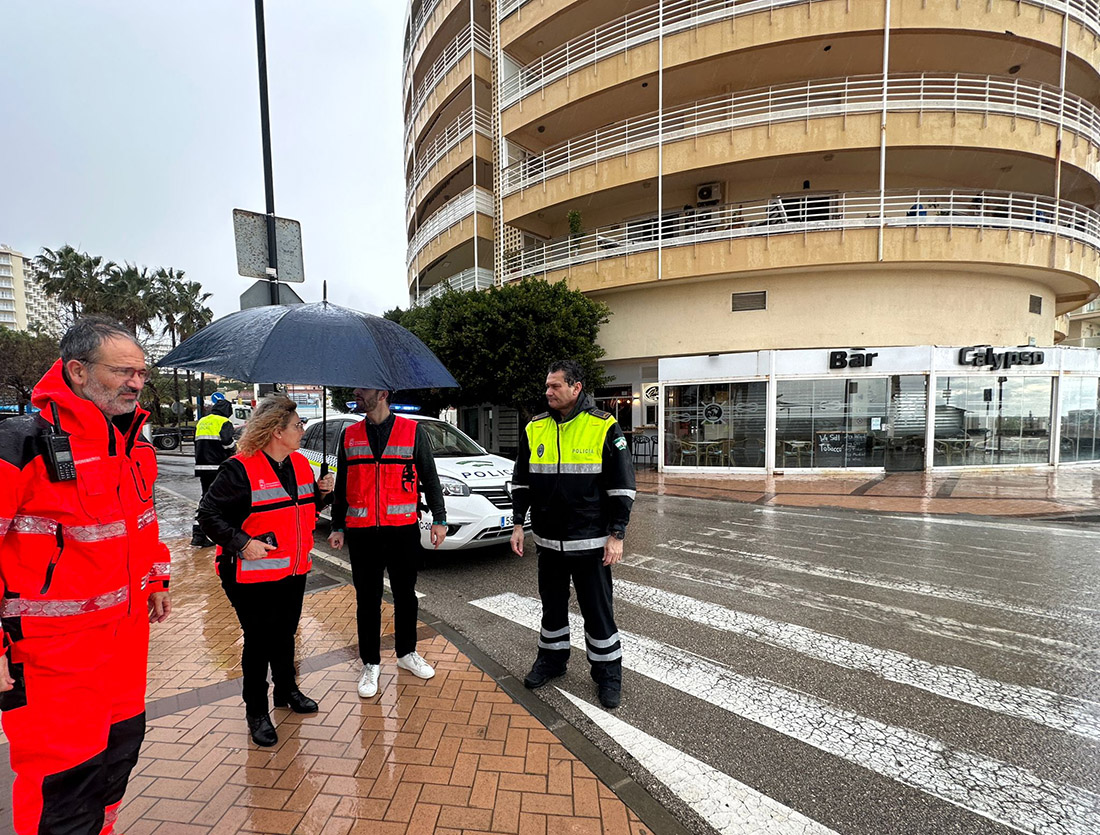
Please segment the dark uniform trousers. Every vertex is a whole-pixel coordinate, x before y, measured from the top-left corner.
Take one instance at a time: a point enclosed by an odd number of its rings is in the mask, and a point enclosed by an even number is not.
[[[538,560],[538,583],[542,607],[542,616],[538,655],[540,660],[555,667],[565,668],[570,650],[568,610],[570,579],[574,586],[584,622],[587,655],[592,668],[592,678],[597,681],[621,681],[621,645],[613,613],[611,568],[603,565],[604,548],[573,552],[562,552],[540,546],[536,548]]]
[[[206,494],[217,475],[217,471],[203,471],[198,476],[201,488],[200,501]],[[198,511],[196,508],[196,516],[192,531],[193,536],[201,536],[205,537],[199,524],[197,515]]]
[[[258,715],[268,713],[268,667],[276,696],[285,696],[296,689],[294,662],[295,638],[302,610],[306,575],[293,575],[274,581],[254,583],[238,583],[235,577],[235,564],[224,563],[219,569],[223,589],[235,610],[244,634],[244,647],[242,651],[243,695],[247,714]]]
[[[406,525],[347,529],[345,533],[349,551],[357,603],[357,626],[361,660],[365,664],[380,664],[381,609],[384,571],[388,573],[394,604],[395,654],[399,658],[416,650],[418,606],[415,587],[421,556],[419,525]]]

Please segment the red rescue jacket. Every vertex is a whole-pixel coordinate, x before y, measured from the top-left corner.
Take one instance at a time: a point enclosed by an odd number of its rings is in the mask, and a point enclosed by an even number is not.
[[[365,420],[352,425],[344,432],[344,445],[347,464],[347,501],[346,528],[362,528],[382,525],[395,526],[415,524],[418,519],[418,476],[414,461],[416,422],[396,415],[386,447],[382,453],[380,461],[376,461],[367,436]]]
[[[139,435],[148,414],[138,406],[133,415],[110,422],[93,403],[80,397],[66,384],[59,359],[34,388],[32,404],[42,410],[37,416],[11,419],[0,423],[0,587],[0,614],[6,639],[19,640],[22,635],[52,635],[120,618],[135,608],[145,608],[148,593],[168,589],[170,555],[160,540],[152,493],[157,470],[155,449]],[[42,440],[52,421],[50,402],[57,404],[61,429],[69,434],[77,476],[74,481],[50,482],[42,453]]]
[[[313,473],[308,460],[301,453],[291,452],[298,495],[289,496],[266,456],[261,451],[247,456],[239,454],[232,456],[244,466],[252,493],[250,513],[240,528],[253,538],[269,532],[275,535],[277,548],[258,560],[236,559],[236,580],[240,583],[255,583],[279,580],[288,576],[304,574],[312,569],[311,552],[316,519],[315,488]],[[219,573],[221,560],[216,557],[215,566]],[[224,550],[219,546],[216,552],[219,558]]]

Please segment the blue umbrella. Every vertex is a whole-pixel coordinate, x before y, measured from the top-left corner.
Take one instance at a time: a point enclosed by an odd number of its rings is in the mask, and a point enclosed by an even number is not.
[[[403,327],[386,319],[323,301],[309,304],[258,307],[229,314],[194,334],[158,362],[158,366],[219,374],[246,382],[292,383],[394,390],[457,387],[458,383],[424,343]]]
[[[156,366],[212,373],[247,382],[291,383],[393,390],[458,387],[456,380],[420,339],[393,321],[326,302],[258,307],[229,314],[192,335],[159,361]],[[322,396],[323,420],[327,419],[327,398]],[[328,471],[327,463],[322,463],[322,474]],[[327,447],[327,431],[322,444]],[[321,461],[327,461],[326,448]]]

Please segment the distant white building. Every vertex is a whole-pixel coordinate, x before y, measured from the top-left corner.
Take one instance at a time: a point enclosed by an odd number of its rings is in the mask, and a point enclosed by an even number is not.
[[[22,331],[26,331],[37,326],[38,330],[56,337],[61,335],[60,311],[56,299],[46,294],[35,279],[30,258],[6,245],[0,244],[0,325]]]

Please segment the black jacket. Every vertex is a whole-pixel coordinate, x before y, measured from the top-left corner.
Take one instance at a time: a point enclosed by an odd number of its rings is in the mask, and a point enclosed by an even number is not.
[[[596,409],[590,396],[582,394],[573,411],[564,420],[555,410],[536,416],[521,434],[512,486],[514,517],[518,523],[531,511],[532,529],[538,545],[566,551],[601,547],[610,531],[626,531],[635,494],[635,481],[630,453],[621,429],[607,412]],[[600,464],[592,468],[545,465],[537,465],[538,454],[532,456],[530,437],[548,434],[546,421],[553,421],[560,449],[563,429],[572,421],[597,421],[600,427],[607,427],[603,439]],[[569,451],[564,450],[558,460],[568,459]]]

